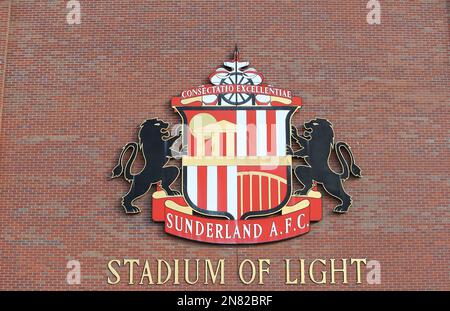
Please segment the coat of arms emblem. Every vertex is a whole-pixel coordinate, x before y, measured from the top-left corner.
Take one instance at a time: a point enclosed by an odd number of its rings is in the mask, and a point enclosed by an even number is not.
[[[342,183],[351,174],[360,178],[360,169],[355,163],[350,147],[342,142],[334,144],[334,134],[331,123],[327,120],[318,118],[304,124],[304,132],[301,136],[291,122],[292,117],[302,106],[301,99],[292,95],[291,91],[265,84],[263,75],[240,59],[237,50],[233,59],[214,71],[209,78],[211,83],[183,91],[180,97],[172,98],[172,107],[180,115],[182,126],[169,130],[169,124],[156,118],[147,120],[140,126],[138,143],[129,143],[123,148],[117,165],[113,171],[113,177],[123,176],[131,184],[129,192],[122,197],[122,205],[127,213],[134,214],[141,210],[132,202],[149,191],[152,185],[157,189],[152,195],[152,219],[156,222],[164,222],[167,233],[196,241],[225,244],[246,244],[279,241],[309,232],[311,223],[322,219],[322,196],[316,186],[321,183],[327,192],[342,202],[333,211],[340,213],[346,212],[351,204],[351,197],[343,190]],[[328,158],[334,147],[344,171],[339,175],[328,167]],[[145,166],[139,174],[131,174],[131,167],[139,151],[144,155]],[[181,172],[181,190],[172,189],[172,185]],[[297,178],[304,189],[293,189],[292,178]],[[304,158],[305,165],[293,165],[294,158]],[[168,164],[169,159],[180,160],[180,168]],[[346,150],[351,160],[349,165],[342,155],[342,150]],[[123,164],[123,158],[128,150],[132,151],[130,158]]]

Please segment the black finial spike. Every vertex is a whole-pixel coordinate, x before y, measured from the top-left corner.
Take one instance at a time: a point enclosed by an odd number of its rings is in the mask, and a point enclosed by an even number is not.
[[[233,60],[237,62],[238,60],[239,62],[239,53],[238,46],[236,43],[235,48],[234,54],[234,58]]]

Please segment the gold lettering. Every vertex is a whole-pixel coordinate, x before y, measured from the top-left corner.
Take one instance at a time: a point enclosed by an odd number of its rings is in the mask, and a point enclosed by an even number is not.
[[[251,260],[247,259],[243,260],[245,261],[242,261],[239,267],[239,275],[241,282],[242,282],[247,285],[251,284],[254,280],[256,276],[256,268],[254,264]],[[251,268],[251,276],[249,281],[245,280],[243,273],[244,264],[249,263]]]
[[[213,284],[217,283],[216,282],[217,277],[220,270],[220,284],[224,284],[224,266],[225,260],[221,258],[218,262],[217,267],[215,272],[214,273],[211,261],[211,260],[207,259],[209,260],[205,260],[206,267],[205,270],[205,284],[208,284],[208,274],[211,274],[212,285]]]
[[[197,283],[199,279],[199,259],[196,259],[196,277],[195,281],[190,281],[189,276],[189,264],[190,260],[189,259],[185,259],[185,280],[188,284],[193,285]]]
[[[172,273],[171,268],[168,262],[164,260],[158,259],[157,262],[158,267],[157,284],[160,285],[165,284],[170,278]],[[164,264],[166,268],[167,272],[167,273],[166,277],[164,281],[162,279],[162,264]]]
[[[179,281],[179,261],[178,259],[174,259],[174,280],[173,284],[175,285],[179,285],[180,284]]]
[[[298,282],[297,277],[295,280],[291,280],[290,277],[290,259],[285,259],[286,278],[286,280],[285,285],[293,285],[298,284]]]
[[[314,276],[314,266],[316,262],[320,262],[323,266],[326,266],[326,261],[322,259],[316,259],[310,264],[309,271],[309,276],[312,282],[316,284],[325,284],[326,282],[326,271],[321,270],[322,279],[319,281],[316,280]]]
[[[110,260],[107,265],[109,270],[114,276],[117,279],[114,281],[112,281],[108,275],[107,283],[113,285],[118,284],[120,281],[120,275],[111,264],[116,263],[120,268],[120,261],[118,260]]]
[[[356,270],[357,280],[357,284],[361,284],[362,283],[361,278],[361,264],[362,262],[365,266],[367,264],[366,259],[351,259],[351,260],[350,264],[353,265],[353,263],[356,263]]]
[[[124,266],[128,264],[129,266],[129,285],[133,285],[134,283],[134,264],[139,265],[139,260],[137,259],[124,259]]]
[[[299,260],[300,262],[300,272],[301,280],[301,284],[305,284],[305,259],[301,259]]]
[[[152,278],[151,272],[150,270],[150,266],[148,260],[146,260],[144,266],[143,273],[142,271],[141,279],[139,284],[144,284],[144,278],[147,278],[148,280],[147,284],[150,285],[154,284]]]
[[[347,284],[348,283],[347,278],[347,259],[342,259],[342,268],[340,269],[335,268],[335,259],[330,259],[331,267],[331,272],[330,270],[331,276],[331,280],[330,284],[335,284],[335,274],[336,272],[340,272],[343,273],[343,284]]]
[[[270,266],[270,259],[259,259],[259,280],[258,284],[264,284],[263,276],[263,272],[264,272],[268,275],[270,274],[269,270]],[[263,263],[264,264],[268,265],[265,267],[263,267]]]

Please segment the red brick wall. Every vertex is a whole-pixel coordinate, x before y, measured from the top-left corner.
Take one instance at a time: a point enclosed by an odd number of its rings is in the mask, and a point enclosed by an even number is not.
[[[82,1],[82,25],[67,26],[65,1],[12,1],[4,102],[1,126],[0,176],[1,190],[0,289],[127,289],[127,285],[113,287],[106,285],[106,263],[113,258],[165,259],[180,258],[226,258],[228,267],[225,286],[206,286],[210,289],[362,289],[450,289],[449,262],[449,117],[449,54],[448,7],[445,0],[425,1],[382,1],[382,25],[371,26],[366,23],[366,1],[235,1],[122,1],[116,0]],[[312,226],[310,234],[283,242],[253,246],[217,246],[190,242],[166,235],[161,224],[151,223],[149,194],[138,202],[144,211],[136,216],[126,216],[120,206],[120,197],[128,188],[127,183],[109,178],[121,147],[127,142],[135,139],[137,126],[146,118],[158,116],[177,123],[178,117],[170,109],[169,100],[183,90],[206,82],[207,75],[231,55],[236,42],[239,46],[242,57],[263,73],[269,83],[292,90],[294,94],[303,98],[304,106],[295,119],[296,126],[316,115],[333,121],[337,139],[349,142],[363,171],[364,179],[347,181],[345,187],[353,195],[354,203],[348,215],[335,215],[331,211],[336,202],[327,197],[324,201],[324,220]],[[382,285],[284,286],[283,258],[364,258],[380,260]],[[264,286],[243,286],[238,279],[236,264],[243,258],[272,258],[271,276]],[[66,285],[66,262],[74,258],[81,262],[82,283],[79,287]],[[4,60],[8,0],[0,2],[0,59]],[[132,289],[153,289],[158,287],[136,286]],[[181,290],[187,285],[163,287]],[[188,288],[202,290],[205,286],[197,285]]]
[[[4,85],[5,75],[5,71],[7,60],[7,50],[9,29],[10,13],[10,1],[2,1],[0,4],[0,130],[1,128],[1,119],[3,103]]]

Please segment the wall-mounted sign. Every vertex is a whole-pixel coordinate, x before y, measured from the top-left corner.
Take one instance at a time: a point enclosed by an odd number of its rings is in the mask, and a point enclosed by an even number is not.
[[[301,136],[291,122],[292,117],[302,105],[301,99],[292,95],[291,91],[264,84],[264,78],[258,71],[239,59],[239,53],[235,51],[235,57],[214,72],[209,78],[211,84],[183,91],[180,97],[172,98],[172,107],[180,115],[183,125],[175,136],[171,136],[168,123],[155,118],[147,120],[141,124],[138,136],[140,142],[131,142],[124,146],[117,165],[113,171],[113,177],[123,176],[132,185],[121,201],[126,213],[135,214],[141,210],[132,203],[149,191],[152,185],[157,187],[152,196],[152,219],[156,222],[164,222],[167,233],[188,239],[210,243],[233,244],[248,244],[278,241],[298,236],[310,231],[310,223],[322,220],[322,196],[316,185],[322,183],[324,190],[342,202],[333,210],[338,213],[345,213],[351,205],[351,197],[343,190],[342,183],[350,174],[360,177],[360,169],[356,166],[349,146],[343,142],[334,143],[333,127],[329,121],[317,118],[304,124],[304,132]],[[328,167],[328,158],[333,147],[343,168],[343,172],[339,175]],[[145,159],[145,166],[139,174],[131,174],[131,168],[139,151]],[[170,188],[181,172],[181,191]],[[304,189],[293,189],[292,176],[297,178]],[[170,159],[181,160],[181,168],[167,164]],[[342,154],[342,148],[348,152],[352,163],[348,164]],[[131,157],[123,164],[123,155],[131,149]],[[293,158],[303,158],[303,164],[293,165]]]

